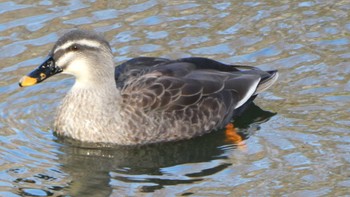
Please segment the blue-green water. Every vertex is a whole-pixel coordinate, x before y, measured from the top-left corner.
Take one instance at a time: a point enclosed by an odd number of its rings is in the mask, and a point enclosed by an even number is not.
[[[350,60],[350,2],[346,0],[332,1],[160,1],[153,0],[112,1],[9,1],[0,3],[0,196],[19,196],[23,195],[52,196],[214,196],[347,196],[350,192]],[[39,65],[62,32],[78,27],[102,32],[110,42],[114,52],[116,64],[136,56],[159,56],[169,58],[179,58],[191,56],[203,56],[229,63],[257,66],[263,69],[278,69],[280,73],[279,81],[270,89],[257,98],[254,106],[235,123],[240,134],[245,138],[244,145],[233,144],[226,139],[223,130],[192,140],[141,147],[91,147],[56,139],[51,129],[55,111],[61,99],[73,83],[73,79],[67,76],[58,76],[32,87],[19,89],[18,82],[21,76]]]

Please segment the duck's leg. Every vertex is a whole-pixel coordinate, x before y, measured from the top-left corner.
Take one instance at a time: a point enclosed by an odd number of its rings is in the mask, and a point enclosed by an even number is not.
[[[234,127],[233,123],[228,123],[225,128],[225,141],[233,144],[239,146],[237,147],[245,149],[246,147],[246,146],[243,140],[242,136],[239,135],[236,128]]]

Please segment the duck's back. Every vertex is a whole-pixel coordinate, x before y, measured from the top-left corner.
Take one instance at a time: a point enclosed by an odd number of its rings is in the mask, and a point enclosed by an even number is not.
[[[270,86],[277,78],[276,71],[272,71],[264,72],[253,67],[241,66],[234,66],[226,65],[216,61],[204,58],[187,58],[176,60],[171,60],[160,58],[141,57],[130,60],[124,63],[116,68],[116,79],[117,87],[121,90],[124,106],[129,107],[130,115],[132,118],[128,120],[131,125],[141,124],[146,131],[146,133],[155,134],[160,137],[159,141],[188,138],[206,133],[225,126],[231,119],[235,110],[245,104],[249,99]],[[141,121],[136,124],[135,120]]]

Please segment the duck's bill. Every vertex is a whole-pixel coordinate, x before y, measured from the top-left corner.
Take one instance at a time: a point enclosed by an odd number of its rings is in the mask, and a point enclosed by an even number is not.
[[[48,57],[40,66],[25,76],[22,77],[19,82],[19,86],[23,87],[30,86],[34,85],[43,81],[49,77],[61,72],[62,72],[62,69],[60,67],[56,66],[53,58],[52,57]]]

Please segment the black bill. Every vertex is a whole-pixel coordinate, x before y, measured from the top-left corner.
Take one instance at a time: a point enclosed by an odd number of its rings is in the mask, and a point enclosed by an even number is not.
[[[47,78],[56,74],[62,72],[62,69],[59,67],[55,65],[54,59],[50,56],[40,65],[40,66],[25,76],[23,76],[19,82],[19,86],[23,87],[27,86],[31,86],[36,84],[39,83]]]

